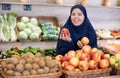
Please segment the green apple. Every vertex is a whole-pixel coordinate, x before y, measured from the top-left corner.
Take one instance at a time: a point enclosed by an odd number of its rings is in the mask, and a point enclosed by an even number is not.
[[[118,66],[120,66],[120,61],[119,59]]]
[[[110,58],[110,65],[114,66],[116,62],[114,58]]]
[[[115,63],[115,67],[118,67],[118,63]]]
[[[117,63],[120,59],[120,54],[116,54],[114,56]]]
[[[105,57],[110,58],[110,54],[105,54]]]

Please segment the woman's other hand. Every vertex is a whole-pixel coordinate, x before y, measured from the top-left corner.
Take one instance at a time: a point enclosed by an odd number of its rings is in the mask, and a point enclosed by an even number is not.
[[[80,47],[78,48],[82,48],[84,46],[79,39],[77,42],[77,45]]]

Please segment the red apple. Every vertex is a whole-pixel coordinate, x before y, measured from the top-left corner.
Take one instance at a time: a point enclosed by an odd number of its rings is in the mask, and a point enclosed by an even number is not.
[[[69,30],[67,28],[63,28],[61,31],[61,34],[68,35],[69,35]]]
[[[64,70],[66,65],[67,66],[69,63],[68,61],[63,61],[65,62],[62,62],[61,66]]]
[[[65,59],[69,61],[73,56],[74,58],[76,54],[74,50],[71,50],[67,53],[66,53],[64,57],[67,58]]]
[[[86,45],[89,44],[89,39],[86,37],[82,37],[82,39],[80,40],[82,44]]]
[[[79,68],[75,68],[75,71],[79,72],[81,70]]]
[[[109,58],[104,55],[104,58],[101,59],[106,59],[110,64],[110,58]]]
[[[100,55],[101,59],[104,58],[104,52],[101,50],[97,50],[97,51]]]
[[[80,60],[82,60],[89,61],[90,59],[90,55],[87,53],[82,53],[81,58],[80,56]]]
[[[98,49],[94,47],[94,48],[91,49],[91,51],[90,55],[92,55],[95,51],[96,53]]]
[[[12,47],[18,50],[19,48],[19,46],[17,45],[15,45]]]
[[[91,47],[88,45],[86,45],[82,47],[82,51],[86,53],[90,54],[91,50]]]
[[[89,63],[89,69],[92,70],[97,68],[98,64],[98,63],[93,60],[90,60]]]
[[[91,52],[97,52],[98,49],[94,47],[95,48],[92,48]]]
[[[82,50],[76,50],[76,54],[75,57],[80,58],[83,52]]]
[[[79,59],[77,57],[73,57],[69,60],[69,64],[74,65],[72,66],[77,67],[79,62]]]
[[[62,57],[60,61],[62,62],[66,61],[66,58],[64,57]]]
[[[74,71],[75,69],[75,67],[69,64],[65,66],[65,69],[69,71]]]
[[[54,58],[56,59],[54,60],[61,61],[61,58],[63,58],[63,55],[58,55]]]
[[[95,62],[99,62],[101,58],[99,53],[98,52],[94,52],[93,54],[92,52],[91,59],[94,60]]]
[[[88,61],[80,61],[78,64],[79,69],[83,71],[88,70],[89,66],[89,65]]]
[[[101,59],[99,62],[99,67],[102,69],[108,68],[110,63],[109,62],[107,59]]]

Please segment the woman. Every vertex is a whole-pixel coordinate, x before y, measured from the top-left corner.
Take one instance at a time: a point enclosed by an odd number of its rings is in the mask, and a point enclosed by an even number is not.
[[[78,4],[76,5],[75,5],[71,8],[70,15],[66,23],[61,29],[62,30],[63,28],[67,28],[69,30],[69,34],[67,35],[63,34],[60,32],[59,38],[58,38],[56,50],[57,54],[60,54],[65,55],[65,53],[66,53],[70,50],[76,50],[81,49],[83,45],[82,45],[80,41],[82,37],[87,37],[89,40],[89,44],[87,45],[90,45],[93,49],[93,47],[97,47],[97,39],[95,31],[88,18],[87,15],[85,7],[79,4]]]

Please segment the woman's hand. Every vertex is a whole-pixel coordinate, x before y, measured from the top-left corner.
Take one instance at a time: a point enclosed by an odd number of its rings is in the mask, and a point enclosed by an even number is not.
[[[82,48],[84,46],[79,39],[77,42],[77,45],[80,47],[78,48]]]
[[[65,40],[63,41],[71,42],[72,38],[71,40],[70,34],[60,34],[60,39]]]

